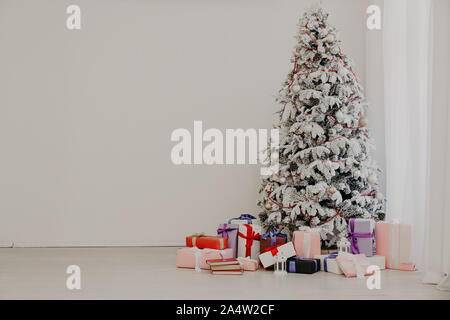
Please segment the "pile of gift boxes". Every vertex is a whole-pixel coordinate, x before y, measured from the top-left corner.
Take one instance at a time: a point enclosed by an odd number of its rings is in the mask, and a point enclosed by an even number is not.
[[[194,234],[186,237],[186,247],[177,249],[176,260],[177,267],[194,269],[198,271],[211,268],[207,261],[216,260],[230,261],[236,259],[243,271],[255,271],[260,267],[277,272],[282,272],[311,274],[320,271],[343,275],[347,277],[362,277],[374,272],[373,265],[380,269],[388,268],[409,271],[414,271],[414,265],[411,261],[411,225],[392,222],[376,222],[371,219],[363,219],[357,218],[349,220],[348,238],[341,239],[338,243],[338,250],[321,249],[321,238],[319,230],[312,228],[304,227],[292,233],[292,241],[288,241],[288,235],[278,232],[274,229],[264,233],[258,221],[253,215],[244,214],[239,217],[230,219],[227,223],[219,225],[216,235]]]

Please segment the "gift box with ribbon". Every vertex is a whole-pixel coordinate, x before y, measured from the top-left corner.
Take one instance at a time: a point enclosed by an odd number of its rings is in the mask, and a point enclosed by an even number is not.
[[[342,271],[346,277],[350,278],[351,277],[364,278],[365,275],[371,275],[373,273],[368,273],[368,268],[370,264],[369,260],[367,258],[364,254],[353,254],[345,252],[339,252],[336,258],[336,261]]]
[[[371,257],[374,253],[374,249],[373,245],[374,241],[374,228],[375,222],[373,219],[351,218],[349,222],[350,233],[349,231],[348,236],[351,246],[351,250],[353,254],[358,254],[363,253],[367,257]]]
[[[333,273],[338,274],[343,274],[343,273],[336,261],[336,257],[338,256],[338,252],[336,250],[335,252],[314,256],[316,258],[321,260],[321,271]],[[385,269],[385,256],[375,255],[371,257],[367,257],[368,262],[369,260],[369,265],[374,265],[378,266],[381,270]]]
[[[294,273],[296,273],[311,274],[321,270],[321,260],[319,259],[311,259],[296,257],[292,257],[287,260],[287,272]]]
[[[237,257],[249,257],[252,259],[257,260],[258,256],[260,252],[260,240],[261,228],[259,225],[241,224],[239,227],[238,238],[238,242]]]
[[[248,214],[242,214],[238,217],[229,219],[228,222],[228,224],[259,224],[257,219],[255,216]]]
[[[268,232],[261,236],[260,243],[260,250],[261,254],[266,248],[275,246],[276,245],[281,245],[286,243],[287,241],[287,235],[282,233],[277,233],[276,229],[274,227],[272,230]]]
[[[313,258],[318,259],[321,261],[321,271],[333,273],[338,274],[343,274],[343,273],[336,261],[336,256],[337,258],[338,252],[337,251],[327,254],[317,255]]]
[[[292,257],[296,255],[293,244],[292,242],[288,242],[288,243],[280,245],[276,245],[271,247],[266,248],[264,252],[259,255],[259,259],[264,268],[272,267],[275,263],[275,259],[273,258],[277,255],[283,255],[286,259]]]
[[[233,257],[236,258],[237,256],[237,245],[238,239],[239,225],[237,224],[228,224],[224,223],[226,224],[221,224],[217,230],[217,235],[228,239],[228,248],[231,248],[233,251]]]
[[[228,239],[223,237],[215,236],[209,236],[202,234],[193,234],[193,235],[186,237],[186,246],[189,247],[196,247],[200,249],[216,249],[220,250],[228,248]]]
[[[306,227],[302,227],[301,229],[293,233],[293,241],[295,250],[298,257],[307,258],[311,259],[317,255],[320,255],[321,251],[321,239],[319,231],[315,229],[311,229]]]
[[[260,263],[256,260],[252,259],[248,257],[246,258],[242,257],[238,257],[237,259],[239,262],[244,271],[254,271],[258,270],[259,264]]]
[[[200,269],[210,269],[210,266],[206,262],[207,260],[220,259],[225,259],[232,258],[232,249],[217,250],[215,249],[200,249],[196,247],[192,247],[188,248],[178,248],[176,255],[176,266],[180,268],[189,268],[197,270],[195,271],[200,271]]]
[[[415,266],[411,258],[411,224],[403,224],[392,222],[377,222],[375,226],[376,250],[376,255],[381,255],[385,257],[386,268],[407,271],[411,271],[415,270]]]

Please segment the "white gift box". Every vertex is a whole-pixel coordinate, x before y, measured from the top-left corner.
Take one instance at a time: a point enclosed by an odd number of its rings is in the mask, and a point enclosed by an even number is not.
[[[260,225],[246,224],[240,224],[239,227],[238,239],[237,252],[237,257],[245,257],[250,256],[251,259],[257,260],[260,253],[260,242],[259,238],[261,235],[262,230]],[[250,255],[247,255],[248,251],[246,245],[246,244],[251,242]],[[249,232],[253,235],[253,240],[247,239],[252,237],[247,233]]]
[[[261,262],[264,268],[270,267],[271,266],[275,264],[275,259],[273,258],[277,255],[283,255],[286,259],[295,256],[296,254],[292,241],[287,243],[282,245],[272,250],[259,255],[259,259]]]
[[[337,263],[335,258],[333,258],[329,257],[327,260],[327,272],[329,272],[337,274],[343,274],[342,270],[340,268]],[[326,259],[329,255],[330,254],[327,254],[323,255],[317,255],[313,257],[316,259],[320,259],[321,263],[320,262],[321,270],[321,271],[325,271],[325,257]]]

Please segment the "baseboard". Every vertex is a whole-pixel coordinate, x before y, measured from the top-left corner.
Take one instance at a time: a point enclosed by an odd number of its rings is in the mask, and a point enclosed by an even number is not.
[[[0,240],[0,248],[9,248],[14,247],[14,243],[11,241],[6,241]]]
[[[107,243],[109,244],[101,243],[65,243],[61,244],[47,243],[23,243],[19,242],[17,243],[10,241],[0,241],[0,248],[104,248],[137,247],[184,247],[186,244],[161,243],[156,244],[140,243]]]

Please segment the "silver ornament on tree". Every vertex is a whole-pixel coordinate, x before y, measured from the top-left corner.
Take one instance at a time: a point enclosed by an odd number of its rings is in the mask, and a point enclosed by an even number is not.
[[[334,186],[330,186],[328,189],[328,192],[331,194],[333,194],[337,192],[337,190]]]
[[[296,93],[300,92],[300,86],[298,85],[294,85],[292,88],[292,92]]]
[[[377,176],[375,174],[371,174],[369,175],[367,180],[369,184],[373,184],[377,183]]]
[[[325,41],[327,43],[333,43],[334,41],[334,36],[331,34],[330,34],[326,36]]]
[[[367,126],[368,122],[366,118],[362,116],[361,116],[359,120],[359,126],[363,127]]]
[[[336,120],[340,122],[344,121],[343,120],[344,115],[343,114],[339,109],[335,114]]]

